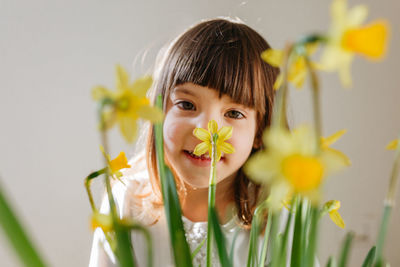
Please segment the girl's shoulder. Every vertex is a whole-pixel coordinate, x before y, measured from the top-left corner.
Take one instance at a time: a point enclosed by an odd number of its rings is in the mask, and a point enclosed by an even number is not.
[[[125,169],[121,171],[123,175],[120,179],[120,181],[116,180],[112,186],[113,195],[117,204],[121,217],[127,217],[146,225],[151,225],[157,222],[161,214],[162,206],[159,199],[154,192],[150,179],[149,173],[146,164],[146,160],[144,155],[140,155],[134,158],[129,161],[130,168]]]

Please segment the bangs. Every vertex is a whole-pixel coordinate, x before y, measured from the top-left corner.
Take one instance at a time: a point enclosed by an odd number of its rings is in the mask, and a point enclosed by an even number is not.
[[[260,35],[244,24],[234,23],[224,20],[215,20],[202,23],[191,29],[179,38],[172,47],[168,58],[165,63],[161,85],[167,86],[160,91],[168,95],[175,86],[189,82],[216,90],[220,97],[227,94],[236,103],[253,108],[262,116],[269,110],[273,100],[271,93],[274,81],[279,70],[270,66],[261,59],[261,53],[270,47]]]

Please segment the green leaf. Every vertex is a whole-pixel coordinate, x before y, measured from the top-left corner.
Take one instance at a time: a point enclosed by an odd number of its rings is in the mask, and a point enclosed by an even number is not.
[[[257,266],[258,262],[257,263],[258,257],[257,258],[258,247],[258,237],[260,233],[260,212],[258,212],[259,208],[258,206],[254,213],[250,234],[249,247],[248,256],[247,267],[252,267]]]
[[[332,256],[330,256],[326,266],[329,267],[335,267],[337,266],[336,259]]]
[[[261,250],[261,253],[259,263],[259,267],[264,267],[265,263],[268,246],[268,244],[271,228],[273,214],[271,213],[269,214],[268,215],[267,222],[264,234],[264,238]]]
[[[231,267],[232,265],[229,258],[227,253],[226,246],[225,236],[224,236],[220,226],[217,214],[215,208],[213,208],[215,207],[211,208],[211,218],[212,228],[214,235],[220,261],[222,267]]]
[[[301,260],[303,255],[302,254],[302,250],[303,228],[302,216],[303,212],[303,201],[298,201],[300,202],[296,204],[295,217],[295,222],[293,238],[293,242],[291,258],[291,266],[301,266]]]
[[[25,266],[34,267],[42,267],[46,265],[32,242],[25,231],[21,223],[18,219],[7,200],[4,194],[0,184],[0,224],[3,229],[5,234],[18,257]]]
[[[341,253],[339,259],[339,267],[343,267],[347,266],[349,254],[350,254],[351,247],[354,236],[354,233],[350,232],[348,233],[347,233],[346,237],[341,249]]]
[[[372,267],[375,257],[376,251],[376,246],[373,246],[369,251],[362,265],[362,267]]]
[[[170,235],[170,239],[173,250],[175,265],[185,267],[187,266],[192,267],[191,253],[185,237],[185,233],[182,221],[182,216],[180,204],[173,175],[170,170],[165,164],[164,160],[162,123],[158,123],[154,125],[156,144],[157,161],[162,191],[165,212],[167,219]],[[156,102],[156,106],[163,110],[161,96],[159,95]]]

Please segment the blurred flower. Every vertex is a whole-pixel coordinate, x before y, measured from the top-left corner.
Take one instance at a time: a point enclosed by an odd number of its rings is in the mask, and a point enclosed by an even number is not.
[[[276,196],[281,199],[275,200],[271,200],[271,203],[281,203],[283,198],[290,192],[303,195],[307,197],[314,202],[318,201],[320,196],[319,190],[324,177],[329,176],[331,173],[339,170],[340,164],[347,165],[341,156],[326,149],[321,149],[320,153],[316,155],[316,145],[314,133],[308,126],[302,126],[291,132],[285,129],[274,127],[267,130],[264,134],[263,141],[267,149],[256,154],[250,158],[245,166],[246,173],[255,181],[259,183],[271,185],[274,189],[281,192]]]
[[[120,170],[126,168],[131,168],[131,167],[128,163],[125,153],[123,151],[114,159],[112,161],[109,155],[105,153],[104,148],[101,146],[100,148],[103,154],[107,161],[109,170],[109,173],[111,177],[119,179],[122,182],[119,178],[123,175]]]
[[[196,146],[193,153],[198,156],[200,156],[208,151],[210,158],[212,157],[211,152],[212,154],[212,139],[214,134],[218,135],[216,146],[216,150],[217,159],[215,160],[219,161],[221,157],[222,152],[227,154],[236,152],[235,151],[234,147],[229,143],[224,142],[228,139],[231,138],[233,130],[231,126],[225,126],[218,130],[218,125],[214,120],[210,120],[208,124],[208,131],[202,128],[195,128],[193,132],[194,135],[203,142]]]
[[[302,88],[307,74],[307,68],[306,61],[304,55],[295,51],[292,57],[289,62],[287,78],[289,82],[293,83],[294,86],[298,89]],[[282,67],[284,63],[284,51],[275,49],[268,49],[262,53],[261,56],[264,61],[275,67]],[[315,51],[318,45],[317,43],[307,44],[304,51],[308,56],[312,55]],[[274,84],[274,89],[279,89],[283,81],[283,77],[280,72]],[[317,64],[313,63],[311,67],[318,68]]]
[[[345,224],[339,212],[338,211],[341,205],[340,201],[336,200],[330,200],[324,204],[321,215],[328,213],[332,221],[338,226],[342,228],[345,228]]]
[[[154,122],[158,122],[162,120],[163,116],[162,112],[158,109],[150,106],[150,102],[148,98],[146,98],[146,93],[152,83],[152,77],[146,76],[138,79],[131,84],[129,84],[129,77],[126,71],[119,65],[116,66],[116,91],[111,91],[104,87],[100,86],[95,87],[92,92],[92,96],[96,101],[100,101],[111,105],[111,109],[104,110],[101,124],[101,128],[105,130],[114,126],[115,123],[118,122],[120,130],[123,136],[128,142],[132,142],[135,140],[137,131],[137,119],[142,118]]]
[[[321,64],[327,71],[338,71],[343,86],[347,87],[351,87],[351,77],[350,70],[352,61],[355,53],[360,54],[374,60],[380,59],[384,56],[386,49],[388,36],[389,26],[387,22],[382,20],[372,22],[371,24],[364,26],[361,25],[367,17],[368,11],[367,7],[363,5],[358,5],[347,11],[347,4],[346,0],[334,0],[331,7],[332,24],[328,39],[327,45],[322,55]]]
[[[386,146],[386,149],[390,150],[394,150],[397,149],[399,143],[399,139],[396,139],[392,141]]]

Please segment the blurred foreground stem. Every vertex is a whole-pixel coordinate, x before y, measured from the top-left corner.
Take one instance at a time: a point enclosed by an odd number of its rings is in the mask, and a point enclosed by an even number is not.
[[[400,165],[400,141],[395,153],[395,158],[391,174],[389,185],[388,192],[385,199],[384,205],[384,209],[381,222],[379,233],[377,241],[376,258],[376,262],[375,266],[379,267],[384,266],[383,251],[387,230],[388,225],[392,209],[393,208],[396,196],[396,190],[398,182],[399,171]]]
[[[23,228],[20,222],[17,217],[14,213],[4,194],[0,184],[0,224],[3,229],[5,234],[17,255],[18,255],[24,266],[35,267],[42,267],[46,266],[46,265],[36,249],[34,245]]]

